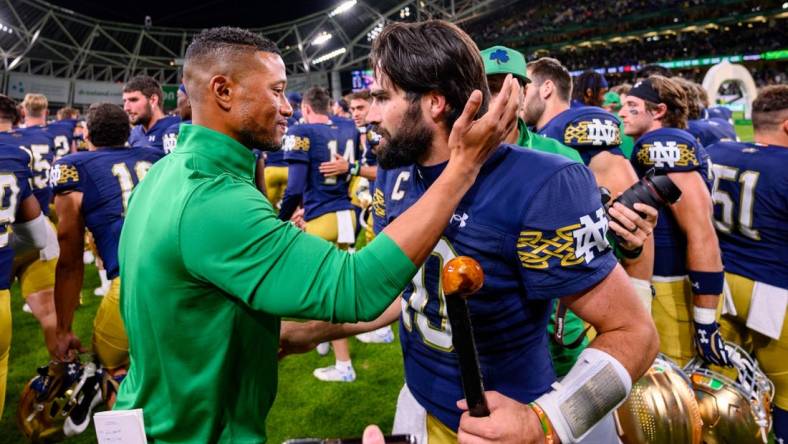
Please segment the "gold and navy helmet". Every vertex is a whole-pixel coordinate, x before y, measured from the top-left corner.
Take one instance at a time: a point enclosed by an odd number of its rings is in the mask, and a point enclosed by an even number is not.
[[[645,375],[633,385],[629,398],[614,412],[619,435],[624,444],[667,444],[678,443],[699,444],[701,437],[701,415],[689,379],[679,366],[664,355],[660,354]]]
[[[757,362],[744,350],[734,343],[726,342],[725,345],[736,374],[734,379],[721,372],[705,368],[701,359],[697,358],[690,362],[685,369],[691,379],[703,421],[703,434],[702,439],[704,444],[732,444],[767,443],[767,437],[772,425],[771,404],[774,394],[774,386],[760,368]]]
[[[23,434],[33,443],[46,443],[59,442],[84,430],[90,418],[85,418],[100,399],[100,383],[102,375],[94,362],[81,363],[78,359],[70,362],[52,362],[37,369],[37,375],[27,383],[22,393],[17,413],[18,424]]]

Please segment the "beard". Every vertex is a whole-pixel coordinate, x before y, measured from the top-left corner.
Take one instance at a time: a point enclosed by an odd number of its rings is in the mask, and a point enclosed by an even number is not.
[[[268,130],[261,128],[249,114],[245,113],[245,116],[242,122],[242,127],[238,132],[238,142],[250,149],[258,149],[265,152],[278,151],[282,146],[282,138],[276,139],[276,130]]]
[[[544,112],[545,108],[545,103],[537,98],[526,102],[525,107],[524,114],[524,118],[526,125],[530,126],[535,127],[540,118]]]
[[[145,109],[144,113],[136,115],[136,118],[131,121],[131,125],[141,125],[147,128],[152,118],[152,108],[149,102],[148,104],[145,105]]]
[[[377,148],[377,160],[380,166],[385,169],[392,169],[415,164],[429,149],[432,143],[434,135],[432,130],[425,125],[421,108],[419,102],[414,102],[408,108],[400,124],[396,135],[392,136],[390,132],[380,126],[376,126],[372,129],[383,138]]]

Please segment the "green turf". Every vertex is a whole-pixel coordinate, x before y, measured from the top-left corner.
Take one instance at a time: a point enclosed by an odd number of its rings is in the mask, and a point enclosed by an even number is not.
[[[286,439],[305,436],[326,437],[360,436],[366,424],[377,423],[385,430],[390,430],[398,393],[404,381],[401,354],[399,343],[369,345],[351,338],[351,352],[358,379],[353,383],[326,383],[316,380],[311,373],[314,368],[332,365],[333,353],[321,358],[316,352],[286,358],[281,362],[278,396],[267,422],[270,442],[279,443]],[[22,311],[23,302],[16,285],[12,290],[13,333],[5,411],[0,421],[0,444],[26,442],[17,427],[16,414],[20,392],[28,380],[34,375],[36,367],[46,364],[48,357],[38,323],[33,316]],[[93,318],[101,300],[91,293],[98,285],[98,278],[94,266],[88,266],[83,293],[84,305],[77,311],[74,322],[75,330],[84,344],[90,344]],[[83,434],[65,442],[71,443],[96,443],[93,427]]]

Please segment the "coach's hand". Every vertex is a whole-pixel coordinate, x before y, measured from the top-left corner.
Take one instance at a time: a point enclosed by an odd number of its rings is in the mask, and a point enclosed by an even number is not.
[[[485,394],[490,413],[489,417],[470,417],[465,400],[458,401],[457,406],[464,411],[461,417],[458,433],[458,442],[466,443],[545,443],[545,436],[538,417],[528,404],[523,404],[494,391],[486,391]]]
[[[519,106],[520,88],[518,83],[511,75],[507,75],[500,93],[490,104],[487,112],[478,119],[474,119],[482,104],[483,94],[478,90],[474,90],[469,98],[461,115],[455,122],[450,133],[448,143],[451,150],[449,165],[453,164],[467,170],[474,177],[489,156],[502,142],[517,124],[517,111]]]
[[[82,346],[78,337],[71,331],[64,332],[58,331],[56,334],[55,344],[47,344],[49,349],[50,355],[52,359],[62,361],[71,361],[80,353],[86,352],[86,349]]]

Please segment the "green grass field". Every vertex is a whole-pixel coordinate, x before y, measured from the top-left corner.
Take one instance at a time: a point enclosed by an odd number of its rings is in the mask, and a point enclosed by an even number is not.
[[[351,351],[358,379],[352,384],[319,382],[310,374],[314,368],[333,364],[333,354],[322,358],[315,352],[286,358],[280,363],[278,396],[268,419],[269,442],[279,443],[286,439],[297,437],[337,437],[360,436],[366,424],[377,423],[386,431],[391,428],[397,395],[404,381],[401,352],[398,342],[385,345],[367,345],[351,339]],[[16,409],[21,389],[34,374],[37,367],[47,362],[48,357],[37,321],[30,315],[22,311],[23,302],[16,285],[12,290],[13,333],[5,411],[0,421],[0,444],[25,442],[16,425]],[[99,283],[95,268],[88,266],[83,293],[84,304],[76,313],[75,330],[85,344],[89,344],[93,318],[101,300],[91,292]],[[92,427],[82,435],[66,441],[70,443],[92,443],[96,441]],[[752,141],[752,127],[742,123],[735,128],[743,141]]]
[[[398,343],[369,345],[351,338],[351,351],[357,376],[355,383],[323,383],[314,378],[311,373],[314,368],[333,364],[333,353],[323,358],[315,352],[285,358],[280,364],[278,397],[267,421],[270,442],[277,443],[296,437],[337,437],[360,436],[365,426],[371,423],[379,424],[385,430],[390,430],[398,393],[404,381],[400,347]],[[0,419],[0,444],[26,442],[16,424],[17,405],[22,388],[34,374],[37,367],[46,363],[48,358],[39,325],[33,316],[22,311],[23,300],[16,285],[12,290],[13,333],[5,411]],[[93,318],[101,300],[92,293],[99,283],[95,268],[89,265],[83,292],[84,305],[76,312],[75,330],[84,344],[90,344]],[[65,441],[69,443],[96,443],[95,434],[92,428],[82,435]]]

